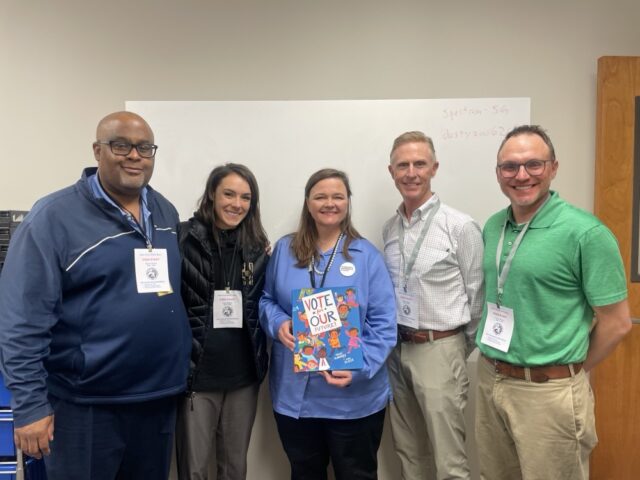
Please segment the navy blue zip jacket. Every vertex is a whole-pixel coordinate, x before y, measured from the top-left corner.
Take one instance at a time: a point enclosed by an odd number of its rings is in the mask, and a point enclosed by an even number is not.
[[[76,184],[49,195],[38,201],[12,238],[0,281],[0,364],[5,381],[12,395],[15,425],[21,427],[53,413],[46,396],[50,394],[78,404],[108,404],[142,402],[177,394],[185,389],[191,348],[191,335],[185,310],[180,297],[180,261],[176,231],[179,220],[175,208],[161,195],[148,186],[147,204],[154,227],[152,242],[154,248],[167,250],[170,279],[173,293],[161,296],[155,293],[137,294],[134,261],[134,248],[146,248],[145,238],[132,228],[117,208],[93,195],[88,180],[97,168],[87,168]]]

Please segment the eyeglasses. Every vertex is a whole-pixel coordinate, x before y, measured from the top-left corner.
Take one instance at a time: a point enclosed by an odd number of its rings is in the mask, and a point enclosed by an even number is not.
[[[120,141],[112,141],[106,142],[102,141],[98,141],[95,143],[109,145],[112,153],[116,155],[128,155],[134,147],[141,157],[148,158],[154,157],[158,146],[153,144],[145,143],[135,145],[128,142]]]
[[[529,160],[524,163],[507,162],[497,165],[496,169],[498,170],[503,178],[513,178],[517,176],[523,166],[525,170],[530,176],[541,176],[545,170],[546,164],[548,162],[552,162],[552,160]]]

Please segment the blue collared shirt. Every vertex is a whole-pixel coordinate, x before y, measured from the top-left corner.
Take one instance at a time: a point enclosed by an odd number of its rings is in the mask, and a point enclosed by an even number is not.
[[[147,186],[143,187],[140,194],[141,202],[140,200],[141,214],[143,219],[144,231],[142,230],[141,226],[131,214],[113,201],[113,200],[105,191],[101,185],[97,173],[88,178],[91,190],[95,198],[104,200],[118,209],[125,218],[132,228],[145,237],[151,244],[153,235],[153,227],[151,219],[151,213],[148,208],[147,203]]]
[[[264,294],[260,302],[260,324],[267,334],[274,339],[270,370],[270,389],[274,411],[294,418],[307,417],[342,419],[353,419],[365,417],[384,409],[392,397],[385,362],[397,340],[396,308],[393,286],[381,254],[371,243],[364,239],[355,239],[348,248],[352,260],[345,259],[340,245],[331,269],[327,273],[325,287],[340,286],[354,286],[358,294],[362,331],[363,369],[354,371],[351,385],[346,388],[340,388],[327,384],[323,377],[315,372],[293,372],[293,354],[278,339],[278,329],[284,321],[291,319],[291,295],[293,289],[311,287],[308,269],[294,266],[297,262],[290,250],[291,236],[280,239],[277,243],[267,270]],[[331,251],[323,253],[319,268],[325,269]],[[340,267],[349,261],[355,266],[355,273],[349,275],[350,269]]]

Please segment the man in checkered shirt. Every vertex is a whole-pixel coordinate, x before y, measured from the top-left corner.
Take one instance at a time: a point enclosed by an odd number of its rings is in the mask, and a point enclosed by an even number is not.
[[[464,411],[467,401],[468,380],[466,359],[473,347],[475,332],[481,315],[484,294],[482,268],[483,244],[480,226],[469,216],[441,203],[439,197],[431,191],[431,181],[438,169],[433,141],[422,132],[407,132],[395,139],[390,156],[389,171],[403,199],[395,215],[386,222],[383,232],[385,260],[396,289],[399,342],[387,362],[394,394],[390,415],[395,447],[402,466],[402,479],[469,479],[470,475],[465,447],[465,430]]]

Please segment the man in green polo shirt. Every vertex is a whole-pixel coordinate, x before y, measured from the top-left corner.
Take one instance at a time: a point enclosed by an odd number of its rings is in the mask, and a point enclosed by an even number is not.
[[[559,168],[552,142],[540,126],[523,125],[508,133],[498,151],[496,173],[502,192],[510,199],[510,206],[494,215],[486,223],[483,233],[485,244],[483,266],[486,289],[486,301],[476,340],[483,358],[478,360],[478,380],[476,426],[481,478],[489,480],[588,479],[589,455],[596,443],[593,398],[586,373],[610,353],[631,328],[624,269],[615,237],[596,217],[565,202],[549,187]]]

